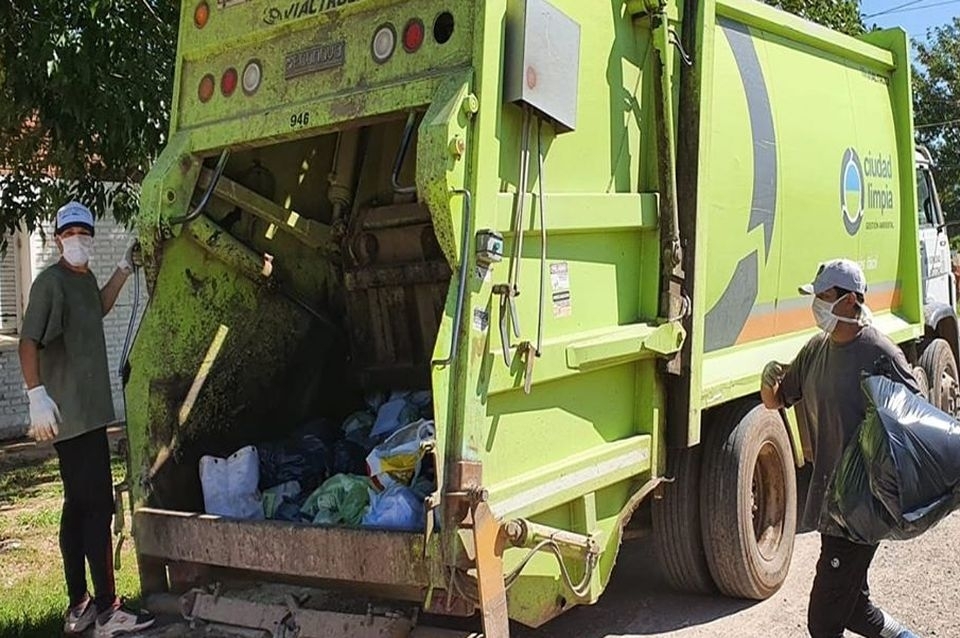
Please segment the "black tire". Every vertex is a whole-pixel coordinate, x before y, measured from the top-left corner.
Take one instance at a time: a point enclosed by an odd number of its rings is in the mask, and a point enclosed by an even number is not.
[[[925,371],[929,385],[929,400],[931,404],[943,411],[955,417],[959,416],[960,402],[960,388],[957,384],[960,380],[955,359],[951,348],[947,341],[939,338],[931,341],[923,351],[920,358],[920,365]]]
[[[662,486],[661,498],[653,499],[652,508],[653,527],[659,562],[663,572],[672,587],[681,592],[705,594],[716,591],[707,563],[701,536],[700,505],[701,447],[688,449],[672,449],[668,451],[668,476],[675,480]]]
[[[787,575],[792,557],[797,521],[796,471],[787,431],[779,414],[751,401],[736,403],[718,413],[707,433],[703,458],[701,505],[703,539],[707,560],[714,582],[723,594],[738,598],[764,600],[779,590]]]

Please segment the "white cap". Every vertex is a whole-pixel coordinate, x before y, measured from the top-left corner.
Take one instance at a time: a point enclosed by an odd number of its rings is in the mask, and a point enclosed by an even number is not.
[[[813,283],[799,287],[799,293],[807,295],[818,295],[832,288],[837,288],[862,295],[866,293],[867,287],[864,273],[857,263],[846,259],[836,259],[820,265]]]
[[[86,228],[93,236],[94,232],[94,218],[90,210],[83,204],[73,201],[66,204],[59,209],[56,216],[55,234],[58,235],[70,228],[75,227],[79,227]]]

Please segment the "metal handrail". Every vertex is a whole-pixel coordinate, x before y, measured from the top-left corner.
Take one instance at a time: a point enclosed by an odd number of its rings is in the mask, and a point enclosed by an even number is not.
[[[465,200],[463,218],[462,245],[459,273],[458,292],[451,343],[449,354],[446,358],[432,361],[433,366],[443,367],[451,364],[455,358],[459,347],[460,332],[462,327],[464,302],[466,293],[469,256],[468,249],[471,234],[472,216],[472,193],[467,189],[452,189],[451,193],[463,195]]]
[[[396,156],[391,176],[391,182],[395,193],[400,194],[409,194],[416,193],[417,189],[416,185],[404,187],[399,184],[399,176],[411,142],[416,123],[417,117],[416,112],[411,112],[406,123],[400,147]]]

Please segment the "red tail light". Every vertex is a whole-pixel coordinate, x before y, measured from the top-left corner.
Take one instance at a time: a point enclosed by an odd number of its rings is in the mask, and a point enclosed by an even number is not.
[[[236,69],[230,66],[223,74],[221,81],[221,90],[224,96],[229,97],[234,93],[238,85],[238,73]]]
[[[416,52],[423,44],[425,36],[425,27],[421,20],[414,18],[409,21],[404,29],[403,40],[404,49],[409,53]]]

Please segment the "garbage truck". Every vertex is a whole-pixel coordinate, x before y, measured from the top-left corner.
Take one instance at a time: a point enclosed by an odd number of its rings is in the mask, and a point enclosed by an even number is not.
[[[511,620],[536,628],[575,606],[595,603],[608,585],[628,524],[646,527],[668,580],[679,589],[761,600],[778,591],[789,569],[797,524],[797,468],[811,458],[809,424],[761,406],[758,377],[766,361],[789,361],[816,329],[808,302],[797,291],[828,258],[854,258],[866,271],[875,325],[902,347],[938,407],[958,413],[956,289],[929,154],[914,145],[909,42],[899,28],[849,37],[751,0],[185,0],[182,4],[169,140],[144,182],[137,222],[148,300],[124,369],[131,509],[141,584],[147,600],[177,597],[188,618],[273,632],[293,621],[303,636],[397,635],[415,626],[416,615],[478,617],[487,638],[506,638]],[[343,420],[372,394],[429,391],[434,436],[419,443],[416,463],[435,475],[416,530],[237,518],[206,513],[198,462],[281,438],[312,418]],[[230,594],[271,584],[328,593],[263,602]]]

